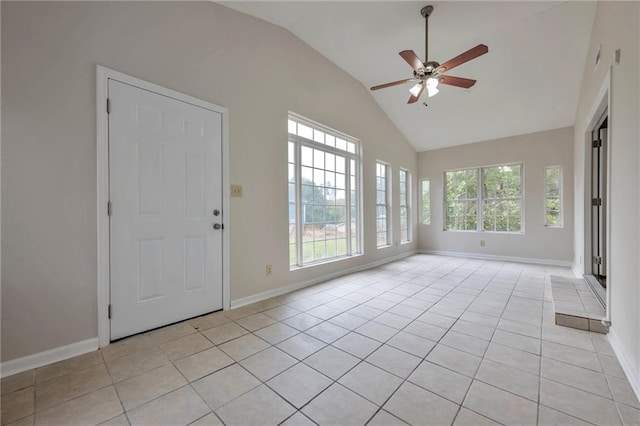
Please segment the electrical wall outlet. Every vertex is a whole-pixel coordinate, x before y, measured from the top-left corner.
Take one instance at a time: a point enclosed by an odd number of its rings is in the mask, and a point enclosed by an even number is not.
[[[242,197],[243,195],[243,189],[241,185],[231,185],[231,197]]]
[[[272,274],[272,266],[273,265],[269,264],[267,265],[266,266],[266,276],[271,276]]]
[[[485,240],[480,240],[480,245],[481,247],[485,247],[486,243]]]

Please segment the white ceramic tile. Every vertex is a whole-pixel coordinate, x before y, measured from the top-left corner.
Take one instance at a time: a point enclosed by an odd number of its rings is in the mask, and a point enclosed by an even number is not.
[[[327,376],[337,381],[337,379],[361,361],[357,358],[345,352],[330,346],[328,346],[310,356],[303,361],[304,363]]]
[[[277,347],[299,360],[306,358],[326,346],[326,343],[308,335],[301,333],[278,344]]]
[[[471,354],[446,346],[442,344],[438,344],[429,354],[425,359],[429,361],[462,374],[473,378],[481,361],[481,358]]]
[[[407,378],[420,362],[420,358],[387,345],[383,345],[369,356],[366,361],[395,375],[402,378]]]
[[[203,378],[193,383],[194,388],[210,407],[214,410],[256,387],[261,383],[257,379],[238,364],[234,364],[226,368]]]
[[[295,412],[295,408],[288,403],[265,385],[261,385],[216,410],[216,413],[226,425],[236,425],[240,426],[255,425],[277,425],[283,421]]]
[[[378,348],[382,344],[375,340],[356,333],[351,332],[336,341],[331,345],[362,359],[365,358]]]
[[[478,381],[474,381],[463,403],[464,407],[483,415],[502,424],[525,425],[535,425],[537,421],[537,404],[531,401],[500,389],[483,383]]]
[[[329,386],[333,381],[315,370],[301,363],[290,368],[268,381],[267,385],[275,391],[286,400],[297,408],[300,408]]]
[[[206,404],[190,386],[185,386],[135,409],[126,414],[129,419],[132,426],[157,425],[177,426],[182,425],[187,425],[210,412]]]
[[[375,414],[377,407],[370,402],[339,384],[334,383],[302,409],[303,413],[316,423],[338,425],[364,424]]]
[[[423,388],[439,395],[458,404],[462,403],[463,399],[472,381],[471,378],[456,372],[424,360],[408,378],[409,381]]]
[[[459,406],[435,394],[425,390],[409,382],[405,382],[384,406],[383,408],[395,416],[410,424],[415,425],[424,424],[426,418],[431,423],[437,425],[451,424],[456,416]]]
[[[401,379],[385,371],[366,362],[359,364],[341,378],[340,377],[339,383],[367,399],[377,405],[381,406],[402,383]]]
[[[262,381],[266,381],[283,371],[297,363],[297,360],[281,350],[275,347],[271,347],[245,359],[240,362],[241,365],[255,376]]]

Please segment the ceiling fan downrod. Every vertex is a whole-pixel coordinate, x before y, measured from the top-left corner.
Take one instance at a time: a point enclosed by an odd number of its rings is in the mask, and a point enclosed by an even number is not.
[[[421,14],[425,19],[425,63],[428,62],[428,19],[434,8],[430,5],[427,5],[421,9]]]

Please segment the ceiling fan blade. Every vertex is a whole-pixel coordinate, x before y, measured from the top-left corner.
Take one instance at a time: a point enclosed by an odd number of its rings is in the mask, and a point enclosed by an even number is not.
[[[375,86],[371,87],[370,90],[377,90],[402,84],[415,80],[411,78],[408,79],[405,79],[388,83]]]
[[[410,104],[417,102],[420,97],[422,94],[425,88],[426,84],[422,83],[421,86],[420,90],[417,95],[418,96],[411,95],[407,103]]]
[[[416,71],[421,70],[419,69],[424,69],[424,65],[417,55],[416,55],[414,51],[410,50],[404,50],[399,53],[402,58]]]
[[[448,71],[456,67],[488,52],[488,48],[485,44],[481,44],[467,51],[444,63],[438,68],[438,72],[443,72]]]
[[[443,84],[460,87],[465,88],[469,88],[473,86],[476,82],[476,80],[446,75],[439,77],[439,83]]]

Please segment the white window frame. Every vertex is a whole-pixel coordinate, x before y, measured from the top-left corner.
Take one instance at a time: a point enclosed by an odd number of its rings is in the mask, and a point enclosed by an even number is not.
[[[544,201],[544,206],[543,210],[544,214],[543,221],[545,227],[554,228],[563,228],[564,226],[563,186],[563,170],[561,166],[549,166],[544,169],[543,181],[544,195],[543,203]],[[559,204],[559,215],[558,213],[559,220],[558,224],[549,224],[547,221],[547,200],[554,197],[549,197],[548,193],[547,182],[547,172],[552,169],[558,169],[558,186],[559,190],[558,194]]]
[[[444,171],[443,178],[443,230],[450,232],[477,232],[503,234],[521,235],[525,234],[525,171],[524,162],[512,162],[510,163],[505,163],[447,170]],[[521,174],[521,179],[520,198],[521,202],[520,207],[521,227],[521,231],[497,231],[484,229],[484,215],[483,206],[485,199],[483,196],[484,169],[499,167],[503,166],[520,166]],[[446,174],[450,172],[468,171],[475,170],[477,174],[477,191],[476,198],[460,199],[460,201],[471,201],[475,200],[477,204],[477,224],[476,229],[462,230],[447,228],[447,217],[446,180]]]
[[[296,261],[293,265],[290,261],[289,268],[293,270],[346,259],[362,254],[362,190],[361,186],[362,164],[362,148],[359,140],[351,136],[289,111],[287,122],[293,121],[333,137],[354,145],[355,149],[351,151],[339,148],[288,132],[287,147],[289,143],[294,143],[295,201],[295,239]],[[301,155],[302,147],[306,147],[345,157],[345,211],[346,237],[346,254],[333,256],[310,261],[304,261],[303,246],[302,167]],[[355,239],[352,230],[352,220],[355,219]],[[352,203],[355,203],[355,218],[351,212]],[[355,188],[351,184],[352,173],[355,177]],[[355,199],[350,192],[355,189]],[[287,167],[292,163],[287,162]],[[289,205],[289,198],[286,203]],[[292,246],[289,241],[288,246]]]
[[[426,178],[420,179],[420,202],[421,212],[420,210],[421,223],[424,225],[431,225],[431,198],[430,183],[430,179]],[[425,199],[424,192],[424,185],[425,181],[427,183],[429,188],[428,193],[428,199],[426,200],[429,206],[429,216],[425,219],[424,210]]]
[[[412,242],[412,227],[411,204],[411,199],[412,195],[411,188],[411,183],[412,177],[410,171],[400,167],[398,176],[400,201],[399,205],[400,227],[400,243],[404,244]],[[406,223],[406,239],[403,239],[402,218],[403,209],[405,211]],[[404,172],[405,176],[405,181],[403,186],[401,177]],[[405,204],[402,204],[402,196],[404,192]]]
[[[375,199],[376,211],[376,244],[379,249],[391,246],[392,239],[391,230],[391,225],[392,221],[391,214],[392,209],[391,208],[391,168],[389,164],[380,160],[376,160],[376,171],[375,169],[376,177],[375,187],[376,195]],[[386,240],[384,244],[379,244],[378,241],[378,207],[385,207],[385,214]],[[378,172],[378,166],[384,167],[385,173],[385,204],[378,204],[378,187],[377,182],[379,177]]]

